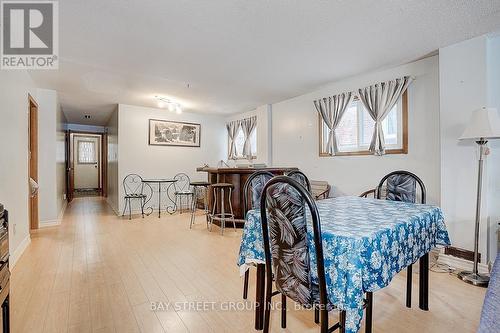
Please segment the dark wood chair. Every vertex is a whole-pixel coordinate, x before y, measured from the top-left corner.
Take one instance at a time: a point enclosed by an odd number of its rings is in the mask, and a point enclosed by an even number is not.
[[[302,185],[307,189],[310,194],[311,192],[311,185],[309,180],[307,176],[302,172],[298,170],[293,170],[285,174],[286,176],[290,177],[298,182]]]
[[[260,204],[264,249],[266,261],[266,296],[264,320],[264,333],[269,332],[270,320],[271,298],[276,293],[282,293],[282,327],[286,327],[286,297],[290,298],[303,306],[311,308],[319,308],[321,333],[332,332],[337,329],[344,333],[346,316],[344,311],[340,311],[339,321],[330,328],[328,321],[328,311],[336,307],[328,301],[326,285],[321,230],[318,210],[312,196],[302,184],[290,177],[284,176],[277,176],[270,180],[264,188]],[[318,285],[312,283],[310,278],[312,269],[310,264],[307,237],[306,205],[311,213],[315,252],[317,261]],[[277,292],[272,291],[273,281],[276,286]]]
[[[417,203],[417,183],[420,189],[420,203],[425,204],[426,202],[426,189],[424,183],[419,177],[409,171],[399,170],[390,173],[384,176],[375,190],[376,199],[382,199],[384,194],[386,200],[399,201],[413,203]],[[407,279],[406,302],[406,307],[411,308],[412,286],[412,265],[407,266]]]
[[[248,210],[260,208],[260,198],[264,187],[267,182],[275,176],[271,173],[263,170],[252,173],[247,179],[244,185],[243,192],[243,215],[245,219]],[[247,299],[248,293],[249,270],[247,270],[244,276],[243,299]]]
[[[319,200],[326,199],[329,197],[331,187],[328,183],[327,181],[319,181],[311,180],[310,183],[311,189],[311,193],[313,196],[315,200]]]
[[[364,192],[360,195],[358,196],[360,197],[367,198],[369,197],[376,198],[376,189],[372,189],[368,190]]]

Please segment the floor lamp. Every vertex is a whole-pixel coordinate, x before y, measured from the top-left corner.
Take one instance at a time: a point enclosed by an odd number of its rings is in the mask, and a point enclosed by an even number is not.
[[[474,244],[474,262],[472,271],[463,271],[457,274],[459,278],[468,283],[478,286],[487,287],[489,282],[489,276],[479,274],[478,269],[478,265],[479,257],[478,253],[479,239],[479,229],[481,213],[482,176],[483,172],[483,162],[487,150],[486,143],[492,139],[500,139],[500,119],[496,109],[482,107],[484,108],[474,111],[465,131],[460,138],[460,140],[473,140],[478,144],[479,148],[478,182],[477,189],[476,214],[475,221]]]

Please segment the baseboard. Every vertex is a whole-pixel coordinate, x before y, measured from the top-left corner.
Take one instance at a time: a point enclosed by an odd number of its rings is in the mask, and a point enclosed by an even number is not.
[[[105,200],[110,207],[117,216],[119,216],[120,215],[116,208],[111,201],[109,196],[105,198]]]
[[[437,262],[439,264],[443,264],[448,266],[452,269],[461,271],[464,270],[472,270],[473,262],[467,260],[442,253],[440,253]],[[479,272],[485,274],[489,273],[488,265],[479,262],[478,268]]]
[[[39,224],[39,228],[45,228],[50,227],[59,226],[62,222],[67,205],[67,201],[65,200],[62,207],[58,217],[57,219],[51,220],[40,221]]]
[[[19,245],[10,255],[9,259],[9,263],[10,269],[14,268],[15,265],[26,249],[27,248],[31,241],[30,235],[28,234]]]
[[[39,228],[45,228],[59,226],[61,224],[61,220],[59,219],[54,219],[56,220],[52,220],[40,221],[39,224]]]

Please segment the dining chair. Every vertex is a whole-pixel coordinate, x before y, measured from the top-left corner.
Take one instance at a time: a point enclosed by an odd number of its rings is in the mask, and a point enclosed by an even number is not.
[[[398,201],[413,203],[417,203],[417,184],[419,185],[420,191],[420,204],[426,204],[426,189],[422,180],[414,174],[408,171],[398,170],[388,174],[382,178],[375,190],[377,199],[382,199],[383,194],[383,190],[385,187],[385,200]],[[407,279],[406,302],[406,307],[411,308],[412,286],[412,264],[407,267]]]
[[[173,177],[177,181],[173,183],[174,185],[175,204],[179,203],[180,211],[181,215],[183,211],[182,200],[184,198],[186,198],[186,204],[189,208],[189,199],[193,200],[194,193],[190,184],[191,183],[190,179],[188,175],[184,173],[179,173]]]
[[[247,179],[244,185],[243,192],[243,215],[245,219],[248,210],[260,208],[260,198],[264,187],[267,182],[275,176],[270,172],[262,170],[252,173]],[[248,293],[249,270],[247,270],[244,276],[243,299],[247,299]]]
[[[302,172],[298,170],[293,170],[291,171],[286,173],[285,175],[289,177],[290,177],[298,182],[302,185],[307,189],[310,194],[311,192],[311,187],[310,182],[307,176]]]
[[[327,181],[322,181],[312,180],[310,181],[311,189],[311,193],[316,201],[317,200],[327,199],[329,196],[331,188]]]
[[[146,202],[147,195],[144,192],[144,185],[143,180],[141,176],[137,174],[130,174],[125,177],[123,181],[124,195],[125,205],[122,214],[123,217],[128,206],[129,214],[129,220],[131,219],[132,207],[131,209],[132,200],[139,200],[140,202],[142,216],[144,219],[144,206]]]
[[[286,297],[307,308],[319,308],[321,333],[332,332],[337,329],[341,332],[345,332],[345,324],[346,318],[345,311],[340,311],[338,322],[329,328],[328,318],[329,312],[336,307],[328,301],[326,282],[321,230],[319,214],[313,198],[306,188],[293,178],[285,176],[278,176],[271,179],[265,186],[262,193],[260,206],[264,247],[266,266],[266,297],[264,317],[264,333],[269,332],[270,320],[271,299],[273,295],[272,288],[273,281],[276,286],[277,292],[282,294],[282,328],[286,321]],[[312,269],[309,254],[306,213],[306,207],[310,210],[318,282],[312,280]]]
[[[369,197],[376,198],[376,189],[372,189],[368,190],[359,195],[359,197],[367,198]]]

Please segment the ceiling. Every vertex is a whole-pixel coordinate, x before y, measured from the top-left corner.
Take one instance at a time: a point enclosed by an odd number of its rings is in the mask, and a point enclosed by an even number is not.
[[[117,103],[156,107],[155,95],[161,95],[180,102],[186,111],[223,114],[247,111],[264,104],[271,103],[313,91],[327,83],[360,73],[412,61],[453,43],[500,29],[500,0],[388,0],[384,1],[362,0],[210,0],[161,1],[157,0],[65,0],[59,2],[60,64],[58,71],[32,71],[31,75],[40,87],[58,90],[63,110],[70,122],[104,125]],[[83,114],[91,114],[91,120],[83,120]]]

